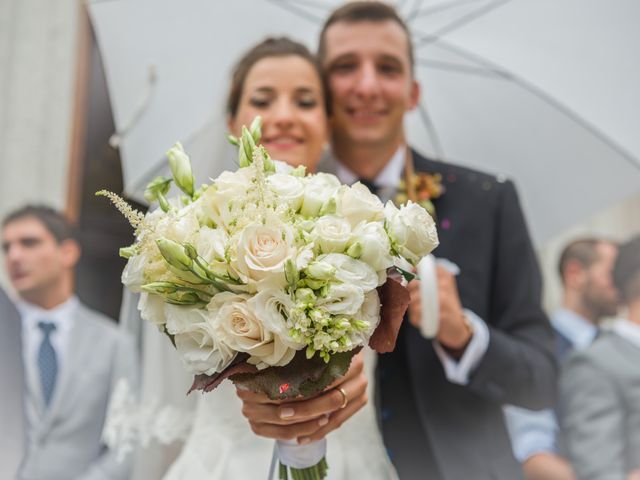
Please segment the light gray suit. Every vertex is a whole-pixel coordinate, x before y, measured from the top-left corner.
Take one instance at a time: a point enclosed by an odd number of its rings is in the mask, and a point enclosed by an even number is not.
[[[108,318],[80,304],[76,312],[76,316],[70,335],[65,363],[57,382],[49,409],[45,409],[41,398],[33,399],[35,409],[43,417],[32,426],[27,441],[26,455],[18,478],[22,480],[100,480],[128,478],[129,466],[127,462],[118,463],[114,453],[107,450],[101,442],[101,438],[107,407],[117,379],[127,377],[131,385],[136,385],[137,361],[133,342]],[[38,369],[34,362],[24,368]],[[39,391],[39,386],[32,386],[29,391]],[[37,374],[25,378],[38,378]]]
[[[559,412],[570,458],[575,469],[578,480],[625,480],[629,471],[640,468],[640,348],[615,333],[607,333],[599,337],[589,349],[572,355],[563,369],[560,386],[561,406]]]
[[[24,379],[21,346],[21,323],[19,315],[13,304],[0,287],[0,426],[0,479],[7,479],[14,478],[18,470],[25,451],[25,437],[24,433],[25,423],[23,405]]]

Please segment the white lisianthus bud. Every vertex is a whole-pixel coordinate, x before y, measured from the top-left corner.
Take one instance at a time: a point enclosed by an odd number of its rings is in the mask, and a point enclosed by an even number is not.
[[[384,219],[383,205],[379,198],[371,193],[367,187],[358,182],[350,187],[343,185],[340,189],[337,195],[337,213],[347,219],[353,227],[364,221],[372,222]]]
[[[326,215],[318,219],[312,232],[312,237],[323,253],[331,253],[333,252],[340,253],[344,252],[351,236],[351,227],[348,221],[343,218],[333,215]]]
[[[306,217],[316,217],[324,203],[329,199],[334,196],[340,187],[340,182],[334,175],[323,173],[319,173],[304,178],[305,188],[303,201],[300,213]]]
[[[366,263],[343,254],[331,253],[332,254],[320,255],[317,260],[320,262],[326,263],[336,268],[335,278],[345,283],[357,285],[367,292],[378,287],[378,276],[374,270]]]
[[[192,171],[190,159],[184,150],[180,142],[177,142],[167,153],[170,167],[175,181],[179,188],[190,197],[193,197],[194,191],[194,179]]]
[[[304,193],[304,184],[300,178],[286,174],[275,173],[267,177],[267,182],[270,188],[277,196],[279,201],[286,202],[295,213],[299,210],[302,204]]]
[[[393,266],[393,258],[391,254],[391,246],[382,222],[363,222],[356,227],[353,232],[353,236],[361,247],[359,259],[369,265],[376,271],[381,271]]]
[[[320,261],[314,261],[307,266],[306,271],[306,275],[315,279],[320,280],[326,281],[333,280],[337,269],[329,263]]]
[[[436,225],[431,216],[419,205],[410,201],[398,210],[392,202],[387,202],[385,208],[386,228],[393,247],[397,253],[415,265],[439,245]]]

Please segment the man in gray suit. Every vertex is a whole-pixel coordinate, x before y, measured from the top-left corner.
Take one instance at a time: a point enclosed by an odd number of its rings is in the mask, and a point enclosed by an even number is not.
[[[614,282],[620,293],[625,315],[614,322],[611,331],[603,334],[586,350],[573,354],[563,369],[560,387],[560,416],[569,454],[578,480],[627,480],[640,478],[640,236],[620,247],[613,273]]]
[[[132,342],[106,317],[82,305],[74,294],[74,268],[80,256],[80,248],[71,226],[60,214],[49,208],[28,206],[14,212],[5,218],[2,225],[2,244],[9,278],[19,297],[16,305],[20,316],[6,321],[21,321],[20,338],[11,349],[2,348],[0,364],[15,365],[25,364],[21,382],[15,382],[7,396],[3,394],[1,402],[12,401],[16,417],[20,416],[20,406],[24,409],[24,429],[22,433],[26,440],[24,457],[16,477],[22,480],[66,480],[73,479],[94,480],[123,479],[128,477],[128,465],[117,461],[114,453],[107,450],[100,440],[110,397],[117,379],[126,376],[135,386],[135,352]],[[16,392],[21,392],[21,401],[16,403]],[[22,443],[18,433],[15,447]],[[6,452],[0,451],[2,464]]]
[[[0,288],[0,357],[4,360],[0,361],[0,384],[2,391],[0,398],[0,425],[2,425],[2,433],[0,437],[0,479],[15,477],[24,454],[24,418],[22,398],[24,388],[21,350],[20,317],[14,306],[4,291]]]

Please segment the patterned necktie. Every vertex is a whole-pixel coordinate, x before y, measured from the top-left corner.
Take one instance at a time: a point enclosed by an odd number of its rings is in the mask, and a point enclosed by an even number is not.
[[[372,181],[366,179],[360,178],[356,181],[358,181],[368,188],[371,192],[372,194],[377,195],[379,194],[380,187],[377,185]]]
[[[49,407],[55,386],[58,370],[58,363],[56,353],[50,338],[51,332],[57,328],[54,323],[40,321],[38,325],[43,334],[43,338],[38,351],[37,363],[39,368],[43,395],[46,407]]]

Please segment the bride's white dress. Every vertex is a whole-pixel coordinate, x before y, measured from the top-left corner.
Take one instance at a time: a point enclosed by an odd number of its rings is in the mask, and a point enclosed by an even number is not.
[[[196,393],[197,405],[183,448],[164,476],[164,480],[194,480],[267,479],[272,458],[274,441],[255,435],[241,412],[241,403],[231,382],[225,380],[215,391],[205,394]],[[344,480],[364,478],[371,480],[397,480],[397,475],[388,457],[378,428],[373,402],[376,353],[366,348],[365,353],[365,370],[369,378],[368,397],[371,401],[338,429],[328,435],[327,461],[329,465],[328,480]],[[184,392],[184,377],[167,383],[167,369],[157,363],[169,357],[172,352],[166,350],[170,344],[161,335],[149,328],[141,328],[143,347],[143,389],[141,397],[148,407],[149,397],[158,401],[159,384],[164,392],[178,391]],[[175,443],[176,438],[185,435],[184,417],[173,411],[168,415],[164,412],[150,413],[147,408],[143,418],[176,418],[175,433],[165,421],[161,427],[140,426],[138,435],[149,441],[149,437],[155,437],[156,443]],[[156,448],[155,452],[138,449],[136,468],[139,474],[133,478],[158,478],[149,474],[159,470],[157,463],[161,460]],[[129,313],[123,317],[131,316],[125,324],[131,325],[131,317],[137,317],[134,302],[128,301]],[[154,390],[153,396],[144,390]]]
[[[181,453],[164,478],[168,480],[189,480],[193,479],[212,480],[236,478],[243,479],[267,479],[275,441],[256,436],[241,413],[241,403],[231,382],[224,382],[214,392],[200,396],[191,432]],[[328,480],[342,480],[362,478],[374,480],[388,480],[398,478],[386,454],[376,422],[375,411],[371,402],[328,437],[327,459],[329,466]],[[365,366],[369,372],[374,372],[375,353],[368,351]],[[368,398],[373,398],[371,390]]]

